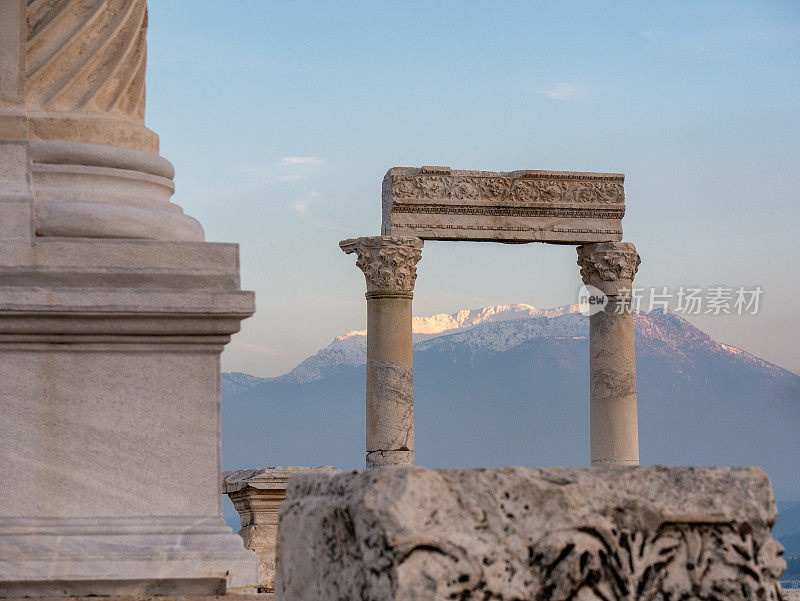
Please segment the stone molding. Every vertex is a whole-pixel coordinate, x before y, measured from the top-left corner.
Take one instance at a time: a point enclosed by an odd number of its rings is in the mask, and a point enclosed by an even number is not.
[[[386,174],[390,181],[392,196],[395,201],[457,199],[463,201],[515,201],[521,203],[560,204],[595,204],[624,206],[624,174],[589,173],[529,170],[506,172],[496,172],[453,170],[448,167],[422,167],[418,170],[397,167]]]
[[[227,471],[223,472],[223,477],[222,481],[223,493],[229,495],[243,490],[250,489],[262,491],[285,491],[292,476],[298,473],[322,471],[339,472],[339,468],[332,466],[309,467],[301,466],[293,466],[289,467],[267,467]]]
[[[335,598],[367,598],[377,601],[408,599],[538,599],[545,601],[596,599],[635,601],[666,599],[781,601],[779,579],[785,568],[781,547],[770,535],[777,513],[768,477],[759,468],[646,466],[637,468],[519,468],[445,469],[399,468],[350,473],[301,475],[292,480],[280,514],[276,585],[277,597],[301,601],[320,601]]]
[[[259,559],[258,588],[259,593],[272,593],[274,589],[275,563],[275,545],[277,537],[279,508],[286,497],[286,491],[290,478],[297,473],[320,471],[339,472],[338,468],[331,466],[316,467],[281,467],[248,469],[223,472],[222,485],[223,493],[228,495],[240,516],[241,529],[238,533],[246,548],[255,552]]]
[[[641,263],[641,259],[632,243],[626,242],[608,242],[581,245],[577,248],[578,258],[577,263],[580,267],[580,273],[584,284],[597,287],[607,294],[617,294],[623,290],[631,288],[633,280]]]
[[[141,593],[157,595],[185,590],[200,594],[254,592],[255,558],[243,551],[241,539],[232,533],[220,516],[174,516],[65,518],[0,518],[0,597],[31,597],[64,596],[65,588],[78,594],[112,596]],[[104,561],[102,578],[97,577],[99,557]]]
[[[422,258],[423,241],[413,237],[383,236],[374,236],[343,240],[339,247],[347,254],[356,253],[358,258],[356,264],[365,275],[368,299],[383,296],[397,296],[408,298],[412,295],[417,274],[416,265]]]
[[[34,219],[35,235],[44,237],[154,239],[166,240],[203,241],[204,233],[201,223],[184,213],[180,206],[169,201],[174,189],[172,165],[165,159],[157,155],[123,147],[58,141],[31,141],[27,143],[30,183],[34,201]]]
[[[496,172],[453,170],[448,167],[396,168],[388,170],[383,182],[383,235],[412,235],[425,239],[463,240],[540,241],[559,243],[582,243],[622,239],[621,221],[625,211],[624,198],[624,174],[544,171],[531,170],[507,172]]]

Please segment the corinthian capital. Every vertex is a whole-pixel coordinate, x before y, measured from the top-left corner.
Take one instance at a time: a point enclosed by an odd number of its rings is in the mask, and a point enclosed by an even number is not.
[[[414,237],[374,236],[343,240],[339,247],[347,254],[356,253],[358,257],[356,264],[365,274],[368,297],[374,295],[411,296],[416,278],[416,265],[421,258],[423,241]]]
[[[626,242],[604,242],[588,244],[577,247],[578,257],[578,263],[584,284],[595,286],[607,294],[617,294],[621,291],[632,287],[632,282],[640,264],[641,260],[633,244]]]

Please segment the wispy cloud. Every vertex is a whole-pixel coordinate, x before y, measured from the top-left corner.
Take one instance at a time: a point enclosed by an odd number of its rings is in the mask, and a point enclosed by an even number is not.
[[[536,92],[549,98],[560,101],[564,101],[574,99],[586,95],[587,92],[583,85],[573,82],[557,82],[547,89],[537,90]]]
[[[317,227],[338,231],[348,231],[345,229],[335,224],[319,218],[312,212],[311,205],[323,196],[320,192],[313,190],[307,194],[293,201],[289,205],[291,209],[306,221]]]
[[[305,196],[299,199],[294,200],[290,205],[293,211],[305,216],[311,217],[308,206],[311,201],[315,199],[319,198],[323,195],[317,191],[312,190]]]
[[[650,31],[643,31],[641,32],[643,37],[649,40],[653,41],[657,40],[655,34]]]
[[[303,157],[297,156],[290,156],[280,159],[277,163],[277,165],[282,167],[293,166],[317,165],[323,162],[321,158],[314,156],[307,156]]]
[[[306,180],[319,173],[319,166],[325,163],[324,159],[316,156],[288,156],[282,158],[275,162],[259,166],[243,166],[239,168],[239,172],[259,177],[264,181],[275,181],[290,182]]]

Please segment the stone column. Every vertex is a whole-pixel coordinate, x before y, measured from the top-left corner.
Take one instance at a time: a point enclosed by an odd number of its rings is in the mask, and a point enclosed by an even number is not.
[[[258,559],[223,522],[221,497],[219,354],[254,308],[253,294],[240,288],[238,245],[205,243],[202,226],[171,201],[173,166],[158,154],[158,136],[144,125],[147,5],[145,0],[3,0],[0,5],[0,408],[0,597],[143,595],[184,595],[255,591]]]
[[[632,282],[641,261],[633,244],[624,242],[589,243],[578,247],[578,262],[584,284],[599,289],[609,300],[604,309],[590,316],[590,419],[591,465],[639,465],[634,325],[631,301]]]
[[[258,593],[274,593],[276,545],[278,526],[278,513],[282,503],[285,499],[289,480],[293,474],[314,471],[339,471],[337,467],[325,466],[320,468],[302,467],[283,467],[247,469],[224,472],[222,484],[224,493],[228,495],[240,516],[241,528],[238,533],[242,539],[245,547],[255,552],[259,560]]]
[[[346,254],[356,253],[358,257],[356,264],[366,276],[367,322],[366,441],[366,465],[368,469],[396,465],[413,465],[415,461],[414,446],[412,341],[412,302],[417,263],[421,258],[422,240],[412,237],[376,236],[344,240],[339,245]]]

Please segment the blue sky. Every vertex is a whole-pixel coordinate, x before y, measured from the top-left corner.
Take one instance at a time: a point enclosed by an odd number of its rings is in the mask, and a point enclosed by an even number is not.
[[[270,376],[283,373],[339,335],[364,326],[363,276],[337,245],[339,239],[380,232],[380,179],[391,166],[448,165],[454,168],[498,170],[535,169],[625,172],[626,178],[625,240],[635,243],[643,260],[636,282],[643,286],[762,286],[761,312],[755,316],[701,316],[689,320],[719,339],[800,373],[800,315],[793,305],[800,296],[800,216],[800,2],[550,2],[305,2],[150,0],[147,124],[161,136],[161,153],[176,165],[176,201],[204,224],[208,240],[240,243],[243,287],[256,291],[258,309],[223,355],[223,368]],[[580,280],[573,247],[427,242],[414,295],[416,315],[519,302],[546,308],[575,302]]]

